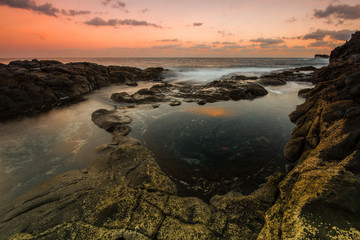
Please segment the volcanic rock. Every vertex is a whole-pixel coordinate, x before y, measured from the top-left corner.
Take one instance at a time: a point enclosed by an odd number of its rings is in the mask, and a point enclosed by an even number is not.
[[[360,156],[359,152],[360,146],[360,107],[358,91],[358,86],[360,70],[360,58],[355,57],[360,47],[360,32],[356,32],[350,41],[335,49],[331,54],[331,62],[328,67],[321,69],[316,75],[317,85],[307,93],[306,101],[302,104],[290,115],[290,119],[296,123],[291,140],[285,147],[285,156],[292,161],[297,161],[296,165],[279,185],[280,194],[276,202],[266,214],[266,222],[257,239],[360,239],[360,205],[358,201],[360,194]]]
[[[162,79],[163,68],[151,68],[143,70],[137,68],[127,67],[111,66],[107,67],[92,63],[73,63],[63,64],[57,61],[39,61],[35,59],[31,61],[15,61],[11,62],[7,65],[3,65],[0,69],[0,120],[4,120],[21,115],[27,115],[48,110],[54,107],[75,102],[81,100],[83,95],[87,94],[96,89],[116,83],[126,83],[134,86],[139,81],[157,81]]]

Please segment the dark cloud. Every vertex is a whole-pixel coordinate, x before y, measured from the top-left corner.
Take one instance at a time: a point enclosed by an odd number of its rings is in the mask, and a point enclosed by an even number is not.
[[[351,6],[346,4],[342,4],[340,5],[330,5],[324,10],[322,10],[314,9],[314,17],[319,18],[327,18],[331,16],[342,19],[350,19],[352,20],[356,19],[360,19],[360,5]]]
[[[237,43],[233,42],[221,42],[221,44],[226,45],[234,45]]]
[[[165,50],[172,49],[176,49],[180,47],[182,45],[180,44],[171,44],[169,45],[161,45],[153,46],[150,48],[157,49]]]
[[[202,26],[204,24],[199,22],[195,22],[194,21],[193,26]]]
[[[62,9],[61,12],[63,15],[70,16],[84,15],[89,14],[92,12],[90,11],[82,11],[70,10],[66,10]]]
[[[331,31],[318,29],[315,31],[310,33],[303,36],[304,41],[305,40],[310,39],[319,40],[323,40],[326,36],[331,34]]]
[[[339,30],[341,31],[336,31],[332,32],[330,36],[331,38],[336,40],[345,41],[350,40],[351,36],[354,32],[355,31],[349,30]]]
[[[279,38],[257,38],[259,39],[254,39],[250,40],[250,42],[259,43],[261,48],[265,48],[272,47],[274,45],[281,44],[279,43],[284,43],[284,40],[283,40]]]
[[[297,45],[290,48],[294,49],[306,49],[306,47],[301,45]]]
[[[334,48],[338,45],[330,41],[326,41],[320,40],[309,44],[308,47],[321,47]]]
[[[118,0],[102,0],[100,1],[103,5],[107,6],[111,6],[109,7],[123,9],[126,7],[126,3],[123,2]]]
[[[211,49],[211,46],[206,44],[196,44],[198,45],[194,45],[189,48],[189,49],[193,50],[194,49],[196,50]]]
[[[24,9],[33,11],[37,13],[43,14],[51,16],[57,16],[56,14],[60,12],[60,10],[49,3],[45,3],[40,5],[36,4],[36,2],[31,0],[0,0],[0,5],[2,5],[14,8]]]
[[[235,34],[228,32],[227,32],[223,30],[219,30],[217,33],[221,34],[223,38],[224,37],[231,36],[235,36]]]
[[[145,8],[140,11],[143,13],[150,11],[148,9],[148,8]]]
[[[177,39],[163,39],[159,40],[156,41],[160,42],[179,42],[179,40]]]
[[[149,26],[159,28],[161,28],[161,26],[152,23],[148,23],[147,21],[142,21],[131,19],[126,19],[122,20],[118,19],[111,19],[107,20],[107,21],[101,18],[97,17],[85,22],[85,24],[93,26],[117,26],[121,25],[134,26]]]
[[[246,46],[244,46],[236,44],[228,44],[230,45],[226,45],[222,48],[227,49],[233,49],[246,48]]]
[[[297,21],[297,18],[296,17],[292,17],[284,21],[287,23],[292,23]]]
[[[311,39],[319,41],[323,40],[326,36],[328,36],[332,39],[341,41],[345,41],[350,39],[352,33],[354,33],[354,31],[346,29],[337,31],[331,31],[327,30],[317,29],[317,30],[308,34],[304,35],[302,39],[306,40]]]
[[[32,0],[0,0],[0,5],[16,8],[29,10],[37,13],[57,17],[57,14],[60,14],[68,16],[73,16],[80,15],[89,14],[92,12],[88,11],[83,11],[59,9],[55,7],[50,3],[46,3],[39,5],[34,1]]]

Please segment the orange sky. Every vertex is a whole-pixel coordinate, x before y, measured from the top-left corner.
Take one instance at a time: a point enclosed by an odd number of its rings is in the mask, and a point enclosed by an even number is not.
[[[250,1],[240,0],[184,0],[180,1],[162,0],[57,0],[0,0],[0,58],[45,57],[239,57],[311,57],[316,53],[329,53],[331,49],[349,39],[351,33],[360,28],[360,4],[358,0],[254,0]]]

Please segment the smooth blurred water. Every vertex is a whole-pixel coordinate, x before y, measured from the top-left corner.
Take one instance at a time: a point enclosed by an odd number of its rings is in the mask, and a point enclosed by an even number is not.
[[[117,105],[109,98],[113,92],[119,92],[123,91],[134,92],[144,87],[150,87],[153,83],[143,83],[137,87],[117,86],[113,86],[101,89],[96,91],[92,94],[87,96],[87,100],[64,108],[54,109],[46,113],[41,114],[35,117],[31,117],[0,123],[0,204],[11,200],[24,193],[45,180],[70,170],[84,168],[91,164],[97,157],[95,149],[98,145],[109,143],[112,137],[111,134],[97,127],[91,120],[91,114],[99,108],[113,109]]]

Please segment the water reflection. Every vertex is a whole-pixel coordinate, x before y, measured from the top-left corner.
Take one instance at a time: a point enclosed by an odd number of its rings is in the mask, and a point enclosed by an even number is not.
[[[204,115],[214,117],[229,117],[233,115],[234,113],[229,109],[218,107],[211,107],[205,106],[203,107],[195,107],[187,109],[187,111],[192,113]]]

